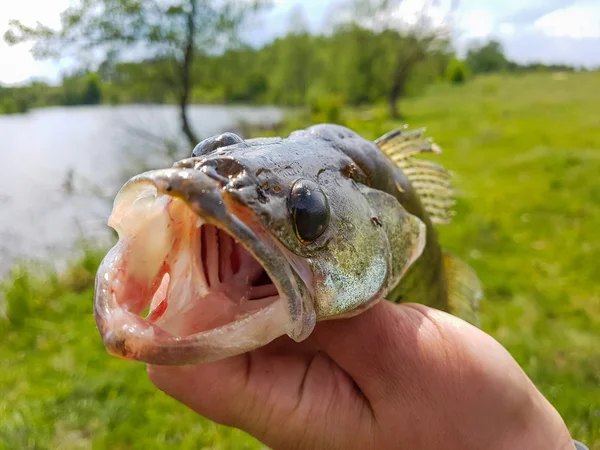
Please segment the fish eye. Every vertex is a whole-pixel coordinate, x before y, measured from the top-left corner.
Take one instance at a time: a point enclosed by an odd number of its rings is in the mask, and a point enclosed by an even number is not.
[[[289,208],[292,218],[296,235],[302,244],[308,245],[315,241],[326,229],[329,223],[330,215],[329,205],[327,198],[319,186],[314,182],[305,179],[301,179],[296,181],[292,187],[289,200]]]

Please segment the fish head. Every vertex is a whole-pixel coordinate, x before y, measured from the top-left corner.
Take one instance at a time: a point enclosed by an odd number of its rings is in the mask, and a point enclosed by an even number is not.
[[[293,133],[290,137],[243,140],[231,132],[205,140],[195,148],[192,157],[175,163],[171,168],[146,172],[129,180],[117,195],[109,223],[117,232],[120,239],[103,260],[96,279],[95,318],[107,350],[117,356],[157,364],[187,364],[212,361],[250,351],[286,334],[298,342],[310,335],[317,320],[344,317],[363,310],[385,294],[420,253],[424,242],[423,223],[404,211],[394,197],[365,185],[360,167],[337,143],[309,130]],[[401,258],[396,257],[397,241],[401,241]],[[389,237],[392,227],[401,237]]]

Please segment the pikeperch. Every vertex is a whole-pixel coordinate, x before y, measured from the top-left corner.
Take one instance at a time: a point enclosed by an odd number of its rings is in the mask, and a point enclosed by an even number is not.
[[[243,139],[231,132],[212,137],[197,145],[191,157],[175,163],[172,168],[149,171],[131,178],[118,193],[108,224],[118,232],[119,241],[105,257],[96,276],[95,319],[106,348],[113,355],[154,364],[179,365],[212,361],[254,350],[285,334],[298,342],[308,337],[319,320],[338,319],[358,314],[381,300],[424,303],[476,323],[481,287],[476,275],[468,266],[441,248],[433,224],[449,222],[453,202],[448,173],[441,166],[414,157],[421,152],[440,153],[440,149],[419,130],[398,129],[372,142],[342,126],[322,124],[292,133],[288,138]]]

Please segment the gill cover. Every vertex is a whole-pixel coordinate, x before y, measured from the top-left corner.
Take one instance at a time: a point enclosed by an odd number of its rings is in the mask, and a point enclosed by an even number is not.
[[[386,292],[395,286],[413,263],[422,253],[426,242],[426,226],[419,218],[407,212],[394,196],[381,191],[375,190],[364,186],[362,190],[373,210],[377,215],[375,222],[380,226],[384,234],[391,257],[391,268],[386,285]]]
[[[363,221],[354,220],[350,223],[340,223],[340,227],[349,227],[353,229],[344,231],[348,239],[335,239],[331,241],[329,250],[312,262],[315,279],[316,315],[321,318],[337,318],[346,317],[359,313],[379,299],[384,297],[397,283],[414,261],[420,256],[426,241],[426,227],[420,219],[408,213],[392,195],[366,186],[359,186],[360,193],[366,202],[354,202],[355,206],[359,203],[364,205],[363,211],[356,211],[358,217],[364,217]]]

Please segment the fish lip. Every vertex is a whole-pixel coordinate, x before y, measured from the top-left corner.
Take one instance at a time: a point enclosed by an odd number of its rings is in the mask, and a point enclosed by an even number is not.
[[[104,344],[110,354],[127,359],[133,359],[151,364],[172,365],[193,364],[218,360],[255,349],[284,334],[297,341],[303,340],[311,333],[316,321],[316,317],[312,300],[312,286],[308,286],[297,272],[281,244],[267,230],[261,238],[231,210],[223,188],[217,181],[202,172],[192,169],[171,168],[151,171],[135,176],[122,187],[120,194],[135,184],[144,183],[154,186],[159,194],[180,198],[204,221],[225,231],[235,238],[258,260],[272,280],[278,290],[280,297],[275,303],[253,313],[242,320],[259,320],[264,326],[266,331],[262,341],[251,342],[252,336],[243,343],[220,341],[216,344],[210,339],[227,330],[236,321],[217,328],[182,337],[171,335],[157,326],[120,307],[111,294],[111,264],[123,250],[120,246],[121,240],[107,253],[97,272],[94,302],[94,317]],[[288,322],[277,331],[277,320]],[[124,315],[133,323],[123,322]],[[285,303],[286,308],[276,307]]]

